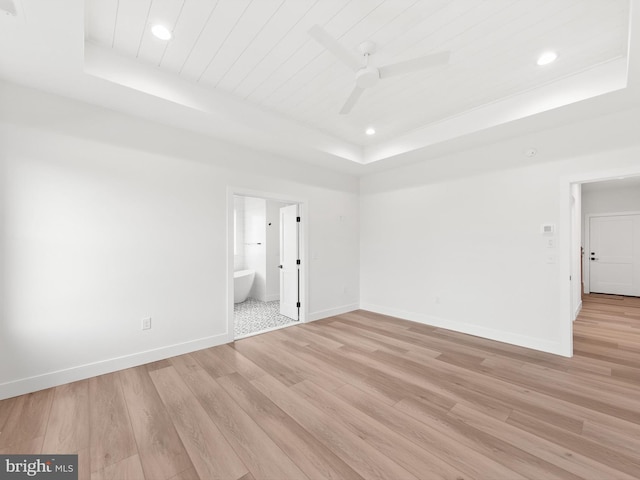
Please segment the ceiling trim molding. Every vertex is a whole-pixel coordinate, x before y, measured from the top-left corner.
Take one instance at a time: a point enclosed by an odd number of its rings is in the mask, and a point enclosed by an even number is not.
[[[361,147],[308,127],[299,124],[238,99],[231,95],[204,88],[174,75],[118,55],[106,49],[85,41],[83,70],[85,74],[171,102],[182,107],[186,111],[191,110],[205,115],[207,120],[200,125],[200,132],[217,136],[225,132],[234,134],[242,133],[246,135],[247,143],[252,143],[251,139],[268,136],[273,139],[274,145],[284,141],[357,163],[362,163],[363,152]]]
[[[369,164],[450,140],[562,107],[598,96],[624,89],[627,85],[627,61],[623,57],[613,61],[607,62],[582,72],[529,91],[508,97],[418,129],[387,142],[365,147],[363,163]]]

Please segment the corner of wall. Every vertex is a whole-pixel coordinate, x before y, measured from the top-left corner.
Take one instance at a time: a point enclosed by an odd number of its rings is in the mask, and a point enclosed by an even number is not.
[[[349,304],[343,306],[321,311],[313,312],[309,312],[307,318],[307,322],[315,321],[335,316],[354,311],[360,309],[359,304]]]

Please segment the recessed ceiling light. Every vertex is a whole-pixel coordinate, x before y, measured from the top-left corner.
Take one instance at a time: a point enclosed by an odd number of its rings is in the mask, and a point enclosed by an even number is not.
[[[539,56],[537,61],[537,65],[542,66],[549,64],[556,60],[558,56],[556,52],[552,51],[548,51],[543,53]]]
[[[376,132],[374,128],[371,127],[366,129],[365,133],[370,136],[375,134]]]
[[[160,24],[155,24],[151,29],[153,35],[159,39],[164,40],[169,40],[172,38],[172,34],[170,30],[166,27],[165,26]]]

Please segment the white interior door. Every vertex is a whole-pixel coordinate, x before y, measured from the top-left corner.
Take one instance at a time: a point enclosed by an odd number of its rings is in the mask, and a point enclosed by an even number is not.
[[[280,208],[280,314],[295,320],[299,320],[299,267],[298,263],[299,255],[298,209],[298,205],[293,205]]]
[[[591,217],[590,222],[588,261],[590,269],[590,292],[601,293],[636,296],[640,296],[640,215],[616,215],[614,216]]]

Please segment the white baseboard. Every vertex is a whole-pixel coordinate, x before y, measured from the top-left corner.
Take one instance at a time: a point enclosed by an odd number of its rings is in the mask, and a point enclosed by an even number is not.
[[[359,304],[350,304],[331,309],[315,312],[310,312],[307,316],[306,321],[314,321],[349,312],[360,309]]]
[[[493,329],[467,323],[443,319],[438,317],[365,303],[359,307],[363,310],[367,310],[376,313],[392,316],[406,320],[476,336],[488,339],[554,354],[563,356],[567,356],[565,351],[560,343],[537,338]]]
[[[576,308],[576,309],[574,312],[573,320],[574,322],[577,318],[582,308],[582,300],[581,300]]]
[[[232,342],[233,336],[226,333],[137,353],[56,371],[0,384],[0,400],[80,380],[137,366],[175,356],[184,354],[203,349]]]

